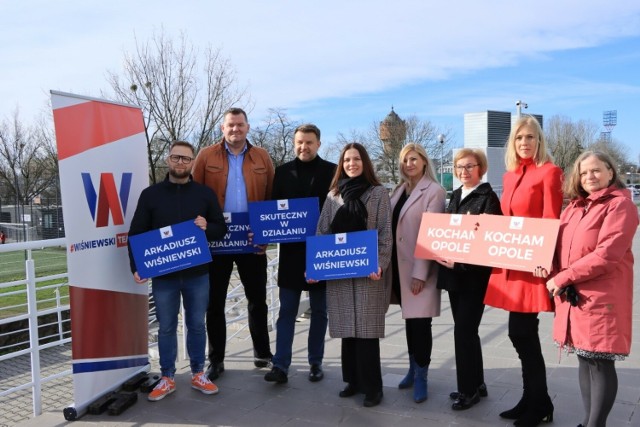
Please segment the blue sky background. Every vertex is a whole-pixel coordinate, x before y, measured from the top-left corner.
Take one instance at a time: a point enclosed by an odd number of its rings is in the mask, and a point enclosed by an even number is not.
[[[162,26],[171,37],[183,31],[194,45],[219,47],[236,69],[238,82],[248,87],[255,105],[249,120],[257,126],[270,108],[283,108],[295,120],[315,122],[322,129],[325,146],[333,142],[338,131],[348,135],[351,130],[365,130],[386,116],[392,105],[400,116],[416,115],[443,129],[451,129],[455,146],[463,145],[463,113],[489,110],[514,111],[518,98],[529,104],[528,112],[550,116],[560,114],[576,120],[591,120],[601,126],[603,110],[617,110],[618,122],[612,134],[614,140],[628,147],[631,160],[640,162],[640,2],[617,2],[607,5],[595,0],[542,1],[527,3],[499,0],[485,2],[453,0],[446,2],[411,0],[294,1],[288,0],[226,2],[198,0],[182,2],[113,0],[107,4],[73,0],[0,2],[0,56],[3,66],[0,82],[0,117],[8,117],[19,106],[21,118],[29,123],[46,108],[50,89],[93,96],[109,90],[105,73],[120,70],[124,51],[134,50],[134,36],[143,41]]]

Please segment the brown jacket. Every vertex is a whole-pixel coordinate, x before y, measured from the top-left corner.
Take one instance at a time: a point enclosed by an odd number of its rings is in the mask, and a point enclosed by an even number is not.
[[[192,173],[194,180],[213,189],[217,196],[220,205],[224,210],[229,165],[224,140],[200,150],[196,158]],[[268,152],[262,148],[253,146],[247,140],[247,149],[244,155],[243,168],[243,175],[247,191],[248,202],[269,200],[271,196],[274,174],[274,167]]]

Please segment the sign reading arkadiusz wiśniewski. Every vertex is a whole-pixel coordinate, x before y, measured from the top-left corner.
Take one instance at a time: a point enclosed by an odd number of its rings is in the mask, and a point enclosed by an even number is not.
[[[249,203],[249,210],[251,229],[254,233],[253,242],[259,244],[303,242],[309,236],[315,235],[319,216],[319,201],[318,197],[306,198],[275,200]]]
[[[129,241],[138,273],[141,278],[150,278],[171,273],[212,261],[205,232],[196,225],[192,219],[187,221],[129,237]]]
[[[306,277],[315,280],[330,280],[361,277],[366,277],[370,274],[378,271],[378,249],[377,230],[368,230],[355,232],[307,237],[306,254]]]

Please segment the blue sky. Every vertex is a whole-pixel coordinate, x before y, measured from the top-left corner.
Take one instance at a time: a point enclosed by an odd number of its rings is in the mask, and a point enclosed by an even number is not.
[[[235,67],[239,84],[247,85],[255,104],[250,118],[255,127],[270,108],[283,108],[295,120],[315,122],[321,127],[325,144],[333,142],[337,133],[368,129],[373,121],[383,119],[393,105],[400,116],[416,115],[452,132],[455,146],[463,145],[463,113],[489,110],[514,111],[518,98],[529,104],[528,112],[549,116],[560,114],[575,120],[591,120],[601,125],[603,110],[617,110],[618,124],[612,132],[613,139],[629,147],[630,159],[640,161],[640,2],[562,1],[515,2],[511,0],[434,2],[415,0],[347,0],[303,1],[286,0],[229,2],[197,1],[178,2],[113,0],[107,4],[73,0],[0,2],[0,15],[4,17],[0,32],[0,56],[4,65],[0,82],[0,117],[8,117],[18,105],[23,121],[33,120],[46,106],[49,89],[94,96],[108,90],[106,71],[119,71],[124,51],[133,51],[134,36],[143,41],[162,26],[172,37],[183,31],[196,46],[214,45]]]

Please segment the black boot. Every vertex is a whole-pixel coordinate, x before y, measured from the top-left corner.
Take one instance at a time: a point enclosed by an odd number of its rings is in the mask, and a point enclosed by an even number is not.
[[[525,413],[527,409],[527,399],[524,393],[519,402],[514,407],[509,410],[501,412],[499,416],[506,419],[512,419],[516,420],[522,417]]]
[[[514,425],[525,427],[534,427],[543,422],[548,423],[553,421],[553,415],[554,407],[549,396],[543,396],[542,398],[536,399],[530,399],[530,402],[525,413],[514,422]]]

